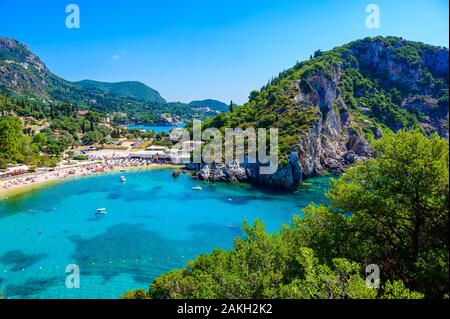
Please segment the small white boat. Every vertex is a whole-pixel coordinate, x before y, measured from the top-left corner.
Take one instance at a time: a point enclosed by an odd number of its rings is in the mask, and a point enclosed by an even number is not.
[[[193,189],[191,190],[200,190],[201,192],[202,188],[201,186],[195,186],[191,188]]]
[[[121,176],[120,179],[122,183],[126,182],[126,177],[125,176]]]
[[[98,208],[95,214],[97,216],[97,220],[100,216],[101,217],[107,214],[107,212],[105,208]]]

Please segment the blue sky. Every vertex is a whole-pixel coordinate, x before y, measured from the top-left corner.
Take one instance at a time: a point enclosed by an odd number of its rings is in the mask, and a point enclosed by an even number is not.
[[[326,50],[359,38],[380,35],[393,35],[437,45],[448,47],[448,0],[442,0],[270,0],[167,0],[129,1],[49,0],[32,3],[28,0],[0,0],[0,36],[12,37],[29,45],[35,54],[41,57],[51,71],[64,78],[71,80],[91,79],[111,82],[129,80],[139,80],[156,89],[168,100],[186,102],[196,99],[214,98],[225,101],[246,102],[250,90],[260,88],[269,78],[300,60],[306,59],[317,49]],[[365,9],[369,3],[375,3],[380,7],[381,29],[368,29],[365,25],[366,14]],[[66,16],[65,9],[69,3],[76,3],[80,9],[80,29],[68,29],[65,25]]]

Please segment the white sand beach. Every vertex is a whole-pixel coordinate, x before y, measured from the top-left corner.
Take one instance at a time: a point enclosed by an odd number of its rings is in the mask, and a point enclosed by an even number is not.
[[[53,168],[47,168],[32,172],[0,179],[0,195],[10,194],[13,191],[26,191],[34,186],[73,178],[77,178],[99,174],[124,170],[125,171],[144,169],[162,169],[179,168],[182,166],[169,164],[159,164],[144,160],[117,158],[113,157],[107,158],[106,157],[101,160],[88,161],[67,165],[63,165]]]

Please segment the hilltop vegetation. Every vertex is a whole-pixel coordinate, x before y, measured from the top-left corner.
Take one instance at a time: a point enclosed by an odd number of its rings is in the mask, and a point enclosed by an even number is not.
[[[449,254],[448,218],[449,200],[449,162],[447,141],[435,135],[428,137],[417,131],[409,132],[402,131],[397,134],[389,134],[373,144],[375,157],[360,163],[333,182],[331,190],[327,194],[331,203],[321,206],[311,205],[303,210],[303,214],[271,235],[265,231],[262,221],[256,221],[252,227],[246,222],[243,227],[244,236],[235,240],[233,249],[225,251],[217,249],[210,254],[204,254],[187,263],[186,268],[169,272],[155,279],[148,292],[142,289],[125,293],[122,298],[317,298],[325,299],[356,298],[448,298],[449,283],[448,274]],[[368,264],[376,264],[380,269],[380,289],[367,288],[365,269]]]
[[[326,52],[317,51],[311,59],[297,64],[292,68],[282,72],[259,91],[252,91],[249,97],[249,102],[233,111],[207,120],[206,125],[220,128],[231,127],[276,127],[281,131],[280,152],[285,154],[293,150],[299,143],[299,138],[310,134],[311,128],[319,121],[325,122],[327,114],[332,111],[336,113],[333,119],[339,121],[337,128],[351,122],[348,127],[362,130],[366,138],[374,137],[372,132],[376,127],[397,131],[402,128],[410,129],[419,127],[429,134],[435,132],[448,138],[448,50],[420,43],[407,41],[393,37],[383,38],[379,37],[359,40]]]
[[[138,81],[130,81],[113,83],[101,82],[90,80],[84,80],[75,83],[79,85],[86,88],[92,88],[101,90],[108,94],[116,96],[130,97],[134,99],[157,104],[163,104],[167,102],[166,100],[162,98],[158,91],[155,90]]]

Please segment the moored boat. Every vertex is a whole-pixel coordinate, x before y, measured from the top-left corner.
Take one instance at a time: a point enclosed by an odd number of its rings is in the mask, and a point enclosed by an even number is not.
[[[98,208],[95,214],[95,215],[97,218],[97,219],[107,214],[107,212],[105,208]]]

